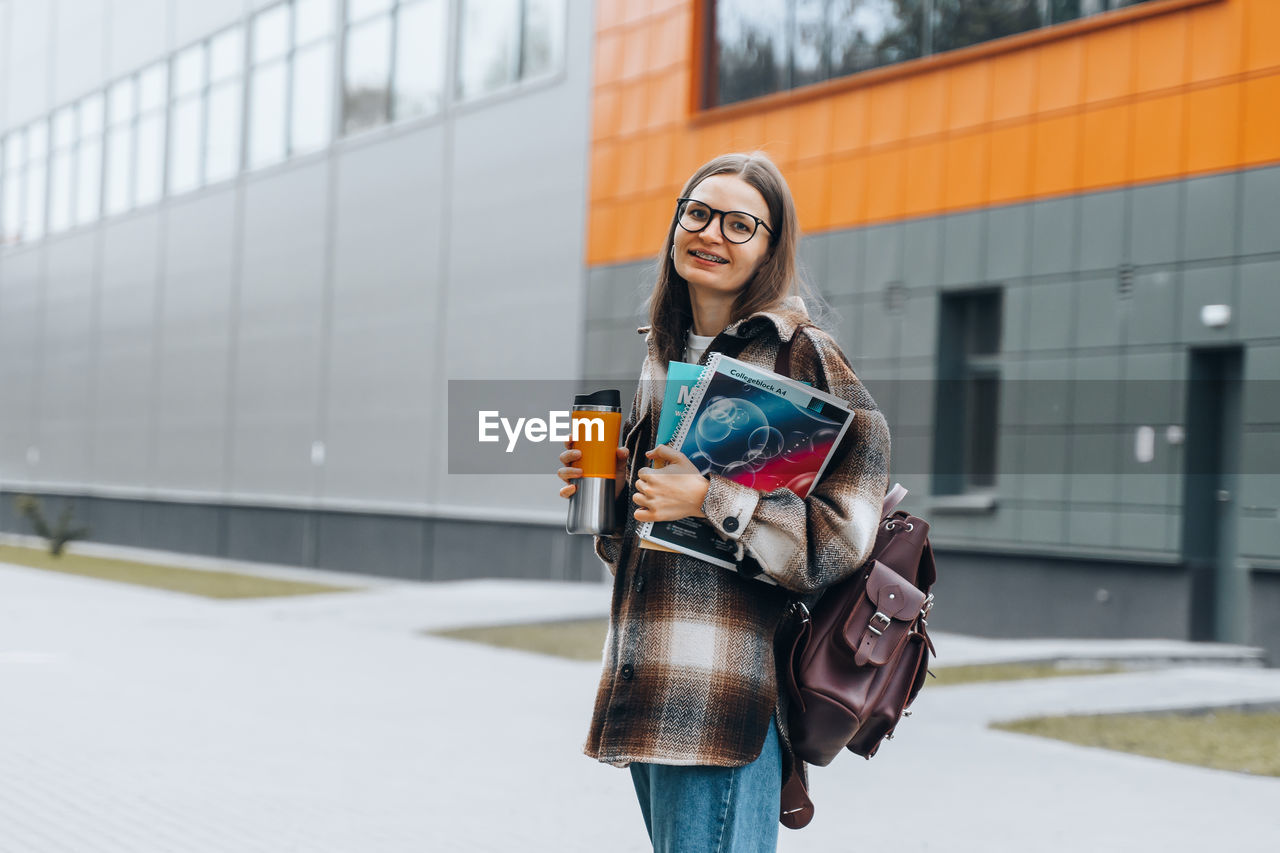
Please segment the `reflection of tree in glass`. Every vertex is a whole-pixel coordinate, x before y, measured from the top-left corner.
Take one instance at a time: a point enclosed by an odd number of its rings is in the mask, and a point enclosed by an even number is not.
[[[548,2],[527,2],[524,15],[524,27],[521,62],[521,76],[527,78],[553,71],[554,53],[552,30],[561,23]]]
[[[833,76],[851,73],[923,56],[922,39],[924,28],[923,0],[833,0],[829,19],[832,28],[831,67]]]
[[[344,127],[346,132],[379,125],[385,122],[388,108],[388,93],[386,87],[357,87],[344,90],[343,104]]]
[[[725,104],[778,91],[782,88],[784,69],[785,47],[782,60],[775,55],[775,45],[771,35],[757,29],[747,29],[739,43],[721,43],[719,47],[719,103]]]
[[[1041,19],[1039,0],[934,0],[932,48],[934,52],[955,49],[1038,28],[1048,22]]]
[[[523,76],[528,77],[542,74],[552,69],[552,51],[550,38],[544,27],[527,31],[523,57]]]
[[[794,32],[791,42],[791,62],[789,87],[798,87],[827,79],[831,76],[825,59],[829,55],[827,40],[831,28],[827,24],[827,7],[832,5],[832,0],[795,0],[793,19]]]

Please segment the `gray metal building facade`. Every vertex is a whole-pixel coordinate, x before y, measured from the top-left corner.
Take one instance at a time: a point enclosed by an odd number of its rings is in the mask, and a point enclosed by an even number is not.
[[[557,69],[476,99],[447,98],[438,112],[344,134],[340,118],[341,62],[335,59],[332,138],[318,149],[254,169],[246,146],[235,176],[0,250],[0,531],[24,531],[11,497],[26,492],[73,504],[95,541],[427,580],[506,576],[599,580],[603,570],[582,542],[562,534],[563,508],[548,477],[449,476],[444,430],[447,379],[599,377],[633,380],[642,354],[638,326],[652,263],[586,268],[585,244],[594,4],[570,0]],[[894,477],[913,491],[909,506],[932,521],[941,567],[937,625],[986,634],[1202,637],[1254,643],[1280,653],[1280,409],[1269,389],[1280,372],[1280,171],[1274,167],[807,236],[801,246],[807,274],[835,310],[830,324],[894,429]],[[9,59],[0,66],[2,134],[233,25],[246,28],[270,2],[8,0],[0,6]],[[974,293],[998,299],[998,346],[973,362],[997,375],[1000,390],[994,483],[953,495],[937,474],[951,429],[937,380],[955,361],[943,330],[949,313]],[[1212,488],[1190,483],[1190,452],[1218,453]],[[1220,412],[1221,441],[1196,451],[1202,411]],[[70,73],[65,57],[88,51],[98,72]],[[1225,326],[1202,322],[1204,305],[1231,306]],[[455,91],[456,38],[444,63],[447,93]],[[333,46],[341,56],[342,5],[334,5]],[[461,0],[443,3],[456,33]]]
[[[25,531],[11,500],[18,492],[44,495],[51,511],[70,500],[94,541],[423,579],[503,575],[599,579],[602,569],[581,543],[568,543],[552,522],[563,517],[553,478],[449,476],[445,431],[447,378],[564,378],[583,369],[579,328],[585,284],[583,246],[591,37],[590,3],[575,0],[564,17],[563,56],[550,72],[472,99],[448,98],[440,112],[343,135],[336,106],[331,141],[318,150],[252,169],[247,141],[242,167],[229,179],[3,248],[0,263],[0,531]],[[30,48],[6,54],[4,130],[22,128],[62,105],[230,27],[252,28],[255,15],[281,3],[210,3],[191,0],[80,3],[8,0],[2,17],[8,42]],[[334,3],[332,33],[341,31],[342,4]],[[461,4],[444,3],[454,28]]]

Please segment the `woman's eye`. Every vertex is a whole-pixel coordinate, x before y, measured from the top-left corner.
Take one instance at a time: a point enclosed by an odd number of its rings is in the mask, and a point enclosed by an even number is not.
[[[746,223],[740,221],[736,221],[732,223],[732,227],[737,231],[742,232],[747,232],[749,228]]]
[[[706,211],[698,208],[693,208],[688,211],[688,215],[693,218],[700,220],[705,218],[707,214]]]

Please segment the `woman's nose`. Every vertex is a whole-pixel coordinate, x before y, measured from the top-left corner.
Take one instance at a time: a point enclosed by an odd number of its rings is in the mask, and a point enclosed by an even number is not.
[[[714,232],[714,236],[716,240],[722,240],[723,234],[721,229],[723,222],[723,214],[717,214],[712,216],[711,220],[703,230],[704,238],[710,238]]]

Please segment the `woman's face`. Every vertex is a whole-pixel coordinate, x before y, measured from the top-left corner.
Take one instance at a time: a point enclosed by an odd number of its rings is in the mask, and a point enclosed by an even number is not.
[[[760,226],[746,243],[733,243],[725,239],[722,232],[723,218],[716,213],[703,230],[693,233],[677,225],[674,235],[674,262],[676,271],[689,285],[691,292],[731,296],[741,291],[768,254],[770,233]],[[713,175],[706,178],[689,192],[688,197],[703,202],[711,208],[724,211],[741,211],[754,215],[775,231],[765,200],[758,190],[736,175]],[[697,254],[712,256],[705,259]]]

